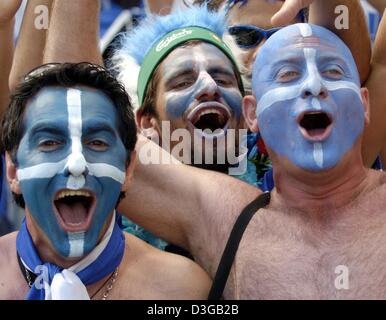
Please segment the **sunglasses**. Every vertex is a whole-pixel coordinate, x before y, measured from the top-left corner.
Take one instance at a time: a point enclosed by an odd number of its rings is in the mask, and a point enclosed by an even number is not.
[[[280,27],[276,28],[268,29],[264,29],[257,27],[253,25],[235,25],[228,28],[229,34],[233,36],[238,46],[242,48],[250,48],[258,46],[263,40],[268,38],[281,29]]]

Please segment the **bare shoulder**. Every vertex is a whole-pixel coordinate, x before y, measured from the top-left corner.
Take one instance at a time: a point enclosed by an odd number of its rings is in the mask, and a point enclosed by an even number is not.
[[[0,237],[0,299],[23,299],[28,290],[27,284],[22,276],[21,272],[18,266],[16,252],[16,240],[17,232],[16,232]]]
[[[1,237],[0,238],[0,267],[1,273],[2,271],[7,268],[5,266],[9,264],[9,262],[13,257],[13,253],[16,252],[16,240],[17,232],[14,232]]]
[[[159,263],[158,269],[165,277],[165,285],[167,285],[171,294],[170,299],[207,299],[211,284],[211,280],[208,274],[195,262],[185,257],[178,255],[157,250],[158,254],[154,257],[154,261]]]
[[[131,279],[131,287],[136,287],[142,291],[136,290],[137,296],[130,297],[137,299],[206,299],[211,285],[211,280],[205,271],[197,264],[191,260],[181,256],[162,251],[129,234],[125,234],[126,240],[126,252],[124,260],[126,277],[127,280]],[[135,283],[132,281],[135,275]]]

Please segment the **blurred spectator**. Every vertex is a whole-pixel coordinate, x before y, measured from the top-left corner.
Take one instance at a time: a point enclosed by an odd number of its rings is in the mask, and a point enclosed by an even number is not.
[[[371,41],[374,42],[379,24],[381,16],[379,11],[367,1],[365,0],[361,0],[361,4],[365,13],[366,20],[368,25],[369,33],[370,33]]]

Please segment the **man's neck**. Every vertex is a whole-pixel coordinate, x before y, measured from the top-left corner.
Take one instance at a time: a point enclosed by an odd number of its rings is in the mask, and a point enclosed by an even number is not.
[[[365,189],[369,182],[368,176],[368,170],[363,166],[360,156],[356,158],[348,158],[344,159],[335,167],[326,171],[314,172],[301,171],[290,173],[279,167],[274,170],[275,189],[274,196],[276,205],[301,211],[307,213],[313,214],[316,212],[322,212],[343,207],[352,202]]]

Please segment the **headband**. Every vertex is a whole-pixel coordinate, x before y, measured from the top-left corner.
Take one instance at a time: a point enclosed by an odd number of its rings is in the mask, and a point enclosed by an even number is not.
[[[138,81],[138,92],[139,104],[142,105],[144,99],[148,84],[156,68],[169,53],[178,46],[191,40],[198,40],[212,44],[221,50],[232,62],[236,67],[237,64],[230,49],[226,45],[215,33],[206,28],[193,26],[191,27],[185,27],[174,30],[168,33],[157,42],[150,50],[143,60],[140,71]]]

